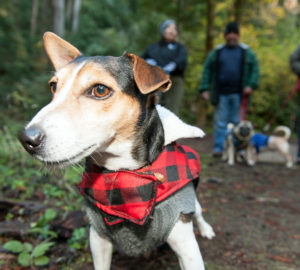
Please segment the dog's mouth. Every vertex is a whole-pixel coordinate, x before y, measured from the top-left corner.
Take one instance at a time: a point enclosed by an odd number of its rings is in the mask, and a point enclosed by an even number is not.
[[[44,164],[52,166],[61,166],[61,167],[78,163],[82,158],[89,156],[93,152],[96,147],[96,145],[94,144],[88,147],[87,147],[81,151],[77,154],[63,159],[57,160],[49,160],[42,157],[36,156],[37,159],[41,160]]]

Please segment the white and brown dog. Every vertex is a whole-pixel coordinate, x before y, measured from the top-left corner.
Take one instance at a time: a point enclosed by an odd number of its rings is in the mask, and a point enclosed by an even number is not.
[[[160,186],[155,184],[158,180],[164,182],[164,174],[150,174],[138,171],[151,166],[163,155],[177,147],[177,155],[187,157],[197,163],[197,158],[194,152],[173,142],[182,137],[201,137],[205,134],[198,128],[185,124],[171,112],[155,103],[155,93],[159,91],[167,91],[171,84],[169,77],[160,68],[151,66],[134,54],[126,54],[120,57],[103,56],[85,57],[73,46],[53,33],[47,32],[44,36],[45,49],[56,71],[49,84],[53,95],[51,103],[41,109],[20,134],[19,138],[26,150],[34,157],[49,165],[67,166],[78,162],[84,158],[88,158],[88,166],[90,171],[85,173],[80,192],[85,196],[87,214],[91,223],[90,236],[90,243],[95,269],[109,270],[111,262],[113,243],[128,255],[134,256],[154,248],[163,242],[167,242],[178,257],[181,269],[190,270],[204,269],[204,265],[198,244],[193,231],[192,216],[195,220],[203,237],[212,238],[214,234],[212,227],[203,219],[200,206],[192,183],[188,183],[158,203],[153,193],[161,191]],[[173,188],[173,181],[178,175],[172,171],[174,166],[170,166],[164,170],[171,174],[168,185]],[[195,173],[189,170],[188,166],[181,166],[185,176],[194,177]],[[131,186],[134,181],[140,181],[146,185]],[[106,202],[93,201],[100,196]],[[141,209],[145,211],[140,219]],[[96,173],[97,169],[101,171],[100,176]],[[127,209],[128,204],[135,207]],[[126,179],[122,182],[119,175]],[[169,159],[163,162],[174,162]],[[122,200],[126,200],[125,208]],[[101,190],[102,186],[108,189]]]
[[[252,146],[255,148],[256,152],[255,158],[255,162],[256,162],[259,152],[260,154],[261,149],[266,149],[275,150],[279,152],[285,159],[286,163],[286,167],[291,168],[293,165],[293,161],[292,157],[289,152],[290,145],[289,144],[288,139],[290,138],[291,132],[290,128],[286,126],[279,126],[274,129],[273,134],[274,135],[268,136],[262,133],[256,133],[252,136],[251,141]]]
[[[224,151],[222,159],[228,162],[229,165],[235,165],[235,159],[238,158],[239,151],[245,151],[245,160],[249,166],[253,166],[255,162],[254,161],[254,153],[253,148],[251,144],[251,139],[254,133],[253,124],[249,121],[244,120],[235,125],[230,122],[227,126],[227,133],[225,143]]]

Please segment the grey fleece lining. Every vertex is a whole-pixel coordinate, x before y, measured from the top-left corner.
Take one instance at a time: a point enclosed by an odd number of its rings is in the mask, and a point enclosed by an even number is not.
[[[99,209],[88,202],[86,202],[86,210],[90,223],[100,236],[110,239],[115,244],[117,249],[128,256],[132,256],[135,257],[152,250],[162,243],[166,241],[172,229],[179,218],[181,213],[188,214],[195,212],[195,202],[196,196],[193,183],[189,183],[171,196],[166,199],[155,206],[154,212],[147,222],[147,223],[141,226],[128,221],[123,222],[115,225],[110,226],[105,223]]]

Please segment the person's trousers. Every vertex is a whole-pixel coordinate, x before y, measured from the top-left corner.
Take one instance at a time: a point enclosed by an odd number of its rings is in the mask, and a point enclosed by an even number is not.
[[[239,120],[240,100],[240,94],[236,94],[222,95],[219,96],[219,101],[218,105],[214,108],[214,125],[213,123],[214,131],[214,141],[213,152],[223,152],[227,129],[227,124],[230,122],[234,124],[237,124]]]
[[[179,114],[180,108],[182,102],[184,91],[184,81],[183,77],[179,76],[171,76],[172,85],[170,89],[166,92],[161,94],[160,100],[160,104],[165,107],[167,108],[177,115]]]

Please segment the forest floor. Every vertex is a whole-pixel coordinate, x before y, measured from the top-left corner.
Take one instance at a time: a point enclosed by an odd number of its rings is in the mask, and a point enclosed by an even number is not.
[[[203,239],[195,228],[195,231],[207,270],[293,270],[300,269],[300,165],[295,165],[293,169],[288,169],[281,163],[265,160],[261,161],[252,168],[243,164],[238,164],[231,166],[211,156],[212,142],[211,135],[202,140],[183,140],[183,142],[197,150],[202,160],[202,169],[201,180],[197,190],[203,210],[205,219],[211,224],[217,236],[211,240]],[[58,227],[65,229],[64,238],[60,236],[60,240],[56,240],[56,246],[52,247],[48,255],[51,259],[49,265],[43,269],[78,269],[93,270],[91,258],[87,244],[79,251],[69,248],[70,242],[66,228],[74,228],[68,222],[60,223]],[[168,270],[179,269],[177,258],[168,246],[164,245],[151,254],[133,259],[127,258],[115,251],[112,260],[112,270]],[[16,264],[16,255],[7,252],[0,246],[0,269],[6,270],[41,269],[33,267],[22,267]],[[1,221],[0,226],[0,244],[16,233],[8,233]],[[75,216],[83,216],[81,211],[73,212],[72,222],[77,223]],[[3,201],[0,208],[0,218],[8,214],[3,210]],[[16,237],[26,242],[26,236],[22,235]],[[278,155],[275,151],[271,153],[270,157]],[[77,226],[87,226],[86,221]]]

